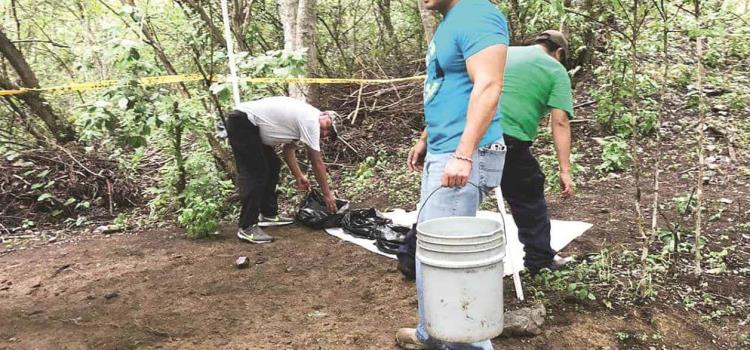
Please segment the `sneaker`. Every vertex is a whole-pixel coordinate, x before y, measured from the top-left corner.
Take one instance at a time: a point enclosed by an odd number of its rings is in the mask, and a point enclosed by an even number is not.
[[[244,229],[240,228],[237,233],[237,237],[242,241],[250,243],[257,244],[269,243],[274,241],[273,237],[265,233],[259,226],[255,225],[247,229],[247,233]]]
[[[258,226],[263,227],[272,227],[289,225],[294,223],[294,219],[282,216],[283,215],[278,215],[270,217],[266,217],[261,214],[259,218],[259,222]]]
[[[403,328],[399,329],[396,335],[396,342],[399,347],[403,349],[415,350],[424,349],[430,349],[427,344],[419,340],[417,336],[416,329],[412,328]]]

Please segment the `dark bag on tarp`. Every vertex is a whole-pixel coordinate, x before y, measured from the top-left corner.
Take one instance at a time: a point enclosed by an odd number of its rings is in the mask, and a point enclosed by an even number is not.
[[[373,233],[376,237],[376,246],[381,251],[388,254],[396,254],[404,243],[409,232],[411,228],[390,224],[383,226],[378,226],[374,228]]]
[[[341,226],[346,233],[356,237],[370,239],[376,239],[376,237],[373,230],[378,226],[383,226],[389,224],[391,221],[385,217],[374,208],[367,209],[357,209],[351,210],[345,214],[341,221]]]
[[[348,210],[349,204],[347,201],[336,199],[337,210],[337,214],[332,214],[327,211],[323,195],[319,190],[314,190],[309,192],[299,207],[295,217],[298,222],[308,227],[315,229],[323,229],[337,227],[341,226],[341,219]]]

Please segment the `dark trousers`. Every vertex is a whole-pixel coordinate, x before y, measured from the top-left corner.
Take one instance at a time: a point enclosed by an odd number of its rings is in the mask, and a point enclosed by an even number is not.
[[[244,229],[258,223],[259,212],[266,216],[274,216],[278,214],[278,206],[276,188],[279,181],[280,161],[273,148],[262,143],[259,132],[259,128],[251,123],[245,113],[238,111],[233,111],[227,120],[227,131],[238,171],[238,183],[242,207],[239,222],[239,227]]]
[[[525,265],[530,271],[535,272],[551,264],[556,253],[550,246],[550,234],[551,226],[544,194],[545,177],[540,168],[539,164],[531,152],[531,142],[523,141],[504,134],[507,151],[501,186],[503,196],[510,206],[511,212],[518,229],[519,240],[524,244],[525,256]]]

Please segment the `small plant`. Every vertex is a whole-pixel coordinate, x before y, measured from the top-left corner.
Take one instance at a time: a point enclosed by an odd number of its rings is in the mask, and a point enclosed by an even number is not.
[[[685,193],[678,197],[673,198],[674,205],[677,211],[680,215],[686,215],[693,212],[695,208],[695,200],[694,196],[690,193]]]
[[[366,158],[363,162],[360,163],[356,171],[355,176],[358,180],[365,180],[370,178],[374,176],[375,167],[379,164],[378,163],[375,157],[370,156]]]
[[[185,207],[181,208],[178,220],[179,224],[183,226],[187,231],[188,236],[192,238],[200,238],[217,231],[219,226],[220,210],[221,205],[211,200],[206,200],[199,196],[195,196],[186,201]]]
[[[719,251],[711,251],[708,255],[707,261],[709,268],[708,273],[717,274],[727,272],[726,259],[730,254],[736,250],[736,246],[732,245],[723,249]]]
[[[602,152],[602,164],[597,167],[597,170],[604,173],[615,172],[625,170],[629,165],[631,158],[628,153],[628,146],[625,140],[615,137],[609,137],[604,140]]]
[[[129,216],[125,213],[119,213],[114,220],[114,224],[119,228],[124,230],[128,228],[129,226],[128,221],[129,223]]]
[[[748,334],[740,334],[738,337],[738,341],[739,345],[746,346],[750,346],[750,335]]]
[[[35,222],[31,220],[25,219],[24,219],[21,225],[21,229],[25,230],[28,229],[29,229],[35,226]]]
[[[579,300],[584,301],[593,301],[597,299],[590,289],[588,284],[582,281],[574,275],[580,274],[580,270],[577,274],[570,270],[554,271],[542,270],[544,271],[535,277],[535,281],[546,288],[564,292],[568,295],[573,296]]]
[[[619,342],[624,342],[630,338],[631,336],[632,335],[628,332],[626,332],[620,331],[622,332],[617,332],[615,335]]]
[[[187,161],[186,166],[187,171],[191,176],[182,195],[182,206],[179,210],[178,223],[186,228],[189,238],[200,238],[215,232],[219,226],[219,221],[227,212],[227,198],[234,188],[232,182],[228,180],[221,180],[208,155],[204,153],[196,153]]]

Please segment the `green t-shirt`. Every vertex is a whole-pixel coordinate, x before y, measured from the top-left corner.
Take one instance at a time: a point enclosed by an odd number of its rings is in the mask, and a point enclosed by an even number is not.
[[[571,83],[565,67],[540,47],[534,45],[522,47],[510,47],[508,53],[502,93],[499,104],[502,115],[502,125],[504,134],[511,136],[524,141],[532,141],[537,137],[539,120],[547,114],[551,108],[563,110],[568,113],[569,119],[574,117]]]

